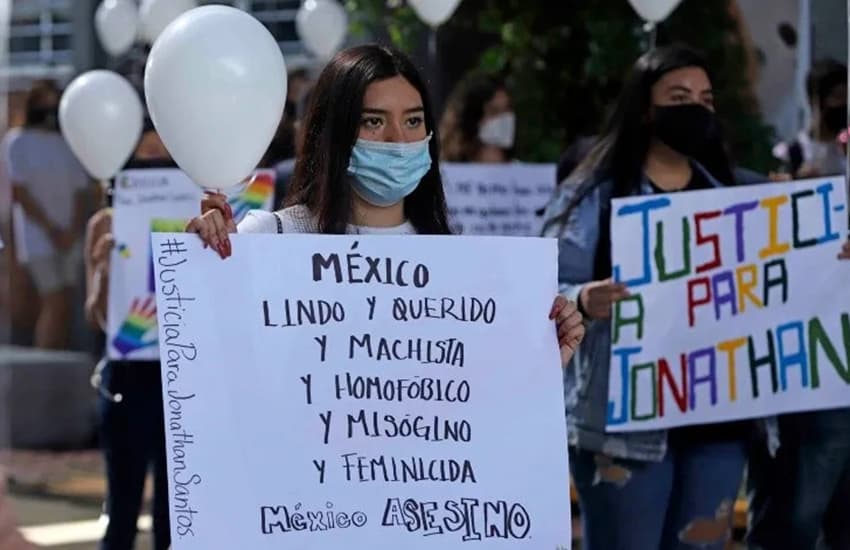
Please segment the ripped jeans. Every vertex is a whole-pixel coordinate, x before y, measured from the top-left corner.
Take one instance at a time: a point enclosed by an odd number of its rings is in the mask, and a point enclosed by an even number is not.
[[[742,441],[723,441],[670,448],[662,461],[657,463],[613,459],[593,452],[570,448],[570,458],[573,477],[579,496],[583,529],[582,548],[586,550],[723,550],[731,535],[733,514],[746,460],[746,444]]]

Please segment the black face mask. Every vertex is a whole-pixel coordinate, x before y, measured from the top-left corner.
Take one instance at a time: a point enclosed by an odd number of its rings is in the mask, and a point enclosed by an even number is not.
[[[178,165],[172,159],[140,159],[132,158],[125,164],[124,169],[150,169],[173,168],[178,168]]]
[[[51,130],[58,130],[58,107],[39,107],[41,106],[32,108],[27,113],[26,118],[29,126],[35,126]]]
[[[824,129],[831,134],[837,134],[846,129],[848,124],[847,117],[847,105],[840,105],[838,106],[823,108],[821,115]]]
[[[718,130],[716,118],[714,112],[699,104],[686,104],[684,105],[662,106],[655,106],[652,128],[655,136],[666,145],[685,156],[694,157],[717,135]]]

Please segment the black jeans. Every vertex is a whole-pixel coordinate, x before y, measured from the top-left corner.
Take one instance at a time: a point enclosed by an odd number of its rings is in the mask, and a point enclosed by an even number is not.
[[[850,408],[783,415],[779,417],[781,445],[775,458],[768,457],[764,445],[756,446],[750,456],[748,482],[750,501],[750,522],[748,540],[750,550],[845,550],[850,548],[850,523],[847,519],[847,511],[850,504]]]
[[[166,550],[170,544],[167,471],[165,447],[164,416],[159,362],[135,362],[111,361],[102,371],[102,387],[113,395],[121,394],[120,403],[101,395],[100,404],[102,448],[105,456],[108,490],[107,501],[108,525],[100,550],[133,550],[137,531],[136,526],[142,503],[146,474],[152,469],[154,482],[153,515],[153,549]]]

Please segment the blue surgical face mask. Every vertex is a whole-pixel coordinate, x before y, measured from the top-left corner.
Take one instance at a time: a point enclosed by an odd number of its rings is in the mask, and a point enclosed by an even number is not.
[[[420,141],[407,143],[378,142],[359,139],[353,147],[348,171],[353,177],[352,185],[356,193],[367,202],[376,206],[386,207],[396,204],[412,193],[431,166],[432,161],[428,145],[433,135],[429,134],[426,138]]]

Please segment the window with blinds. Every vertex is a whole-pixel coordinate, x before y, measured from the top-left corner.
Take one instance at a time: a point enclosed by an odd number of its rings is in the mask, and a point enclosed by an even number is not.
[[[74,72],[73,46],[73,27],[72,20],[73,0],[13,0],[11,8],[8,49],[8,69],[10,77],[51,78],[61,78]]]
[[[250,13],[267,27],[277,40],[284,54],[297,55],[302,54],[303,50],[295,28],[295,17],[302,0],[239,0],[223,1],[207,0],[199,3],[204,4],[222,4],[232,6]]]

